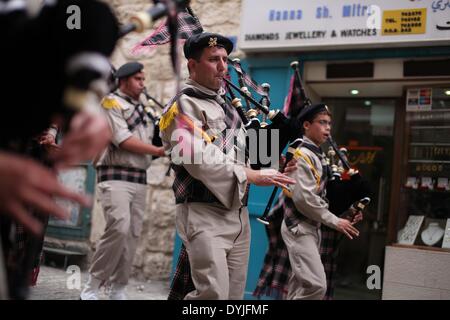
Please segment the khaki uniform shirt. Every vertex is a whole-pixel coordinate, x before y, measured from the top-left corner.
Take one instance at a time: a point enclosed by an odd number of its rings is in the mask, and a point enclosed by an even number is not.
[[[336,229],[339,219],[339,218],[328,210],[328,203],[321,195],[322,191],[325,186],[320,185],[320,187],[317,186],[317,180],[310,166],[301,156],[297,161],[297,169],[291,175],[296,181],[292,195],[292,199],[297,210],[307,217],[313,220],[324,224],[332,228]],[[317,171],[318,176],[322,178],[322,160],[312,151],[304,147],[299,150],[309,158]],[[309,139],[303,136],[304,142],[311,144],[315,144]]]
[[[135,111],[136,107],[140,103],[145,107],[148,103],[141,97],[140,102],[129,98],[131,103],[125,99],[126,95],[118,89],[117,91],[120,97],[115,94],[109,94],[106,99],[113,99],[117,103],[119,107],[115,106],[104,109],[107,119],[112,130],[112,142],[96,164],[97,166],[104,165],[110,165],[127,167],[131,168],[146,169],[150,166],[152,156],[133,153],[119,148],[120,144],[132,136],[134,136],[145,143],[151,144],[154,132],[154,123],[146,113],[144,118],[147,124],[146,126],[142,123],[139,124],[130,132],[127,120],[136,115]]]
[[[205,143],[202,138],[198,133],[191,134],[191,138],[190,142],[196,146],[204,146],[204,148],[196,148],[190,159],[200,159],[200,163],[193,163],[193,161],[189,164],[183,163],[182,165],[192,177],[200,181],[213,193],[226,209],[236,209],[242,207],[247,184],[247,177],[244,170],[245,162],[244,152],[245,148],[245,129],[241,126],[237,138],[237,142],[233,148],[229,149],[225,155],[219,147],[213,143]],[[184,114],[190,118],[197,126],[207,131],[210,136],[213,135],[220,138],[220,133],[226,128],[224,111],[216,100],[195,98],[184,94],[180,97],[179,101]],[[170,124],[167,128],[161,128],[161,136],[164,148],[171,153],[172,162],[176,163],[178,157],[177,140],[175,131],[181,127],[179,115]],[[186,86],[191,86],[209,95],[213,95],[218,96],[220,92],[216,92],[200,85],[189,78],[186,83]],[[226,161],[220,157],[225,156]],[[218,99],[222,99],[219,95]]]

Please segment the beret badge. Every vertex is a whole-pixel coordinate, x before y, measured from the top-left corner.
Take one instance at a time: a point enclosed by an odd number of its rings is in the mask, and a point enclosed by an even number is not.
[[[211,47],[217,46],[217,37],[210,37],[208,44],[210,48]]]

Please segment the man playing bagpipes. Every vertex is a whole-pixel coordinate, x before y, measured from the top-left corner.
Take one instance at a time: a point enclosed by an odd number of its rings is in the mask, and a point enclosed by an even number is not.
[[[262,186],[281,185],[295,182],[274,169],[254,170],[250,168],[245,149],[245,131],[240,118],[234,108],[227,103],[224,97],[223,80],[227,72],[227,58],[234,46],[228,38],[212,33],[202,33],[191,36],[184,45],[184,53],[188,61],[189,78],[184,87],[169,103],[160,120],[161,137],[166,150],[171,156],[175,173],[174,189],[176,201],[176,226],[183,244],[169,299],[243,299],[247,273],[250,243],[250,229],[247,205],[248,187],[250,183]]]
[[[145,77],[144,72],[144,66],[138,62],[128,62],[121,66],[115,73],[119,83],[118,89],[104,98],[102,102],[105,115],[108,120],[113,136],[110,144],[96,162],[97,182],[97,195],[104,212],[106,227],[97,245],[89,271],[89,277],[80,296],[81,300],[97,300],[100,287],[107,282],[111,283],[110,300],[126,300],[126,289],[132,268],[132,264],[141,232],[146,203],[147,187],[147,177],[146,170],[150,166],[153,156],[164,156],[164,148],[152,144],[155,131],[154,119],[146,111],[147,105],[143,95]]]

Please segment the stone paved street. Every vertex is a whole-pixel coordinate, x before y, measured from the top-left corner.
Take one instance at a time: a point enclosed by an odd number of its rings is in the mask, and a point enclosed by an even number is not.
[[[79,300],[80,289],[69,289],[67,285],[68,280],[71,275],[67,273],[62,269],[43,265],[40,272],[37,285],[36,287],[31,288],[29,299],[32,300]],[[167,280],[157,280],[139,281],[135,279],[130,279],[130,282],[127,288],[127,295],[129,300],[166,300],[168,295],[170,282]],[[86,271],[82,271],[81,278],[81,289],[88,276]],[[108,299],[107,294],[103,288],[99,296],[101,300]]]

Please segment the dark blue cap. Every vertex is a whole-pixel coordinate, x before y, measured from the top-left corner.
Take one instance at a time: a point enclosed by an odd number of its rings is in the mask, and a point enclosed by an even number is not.
[[[195,55],[195,53],[202,49],[206,47],[212,47],[217,46],[225,48],[225,49],[229,55],[233,49],[233,44],[231,40],[219,34],[215,33],[204,32],[197,34],[193,35],[187,39],[184,45],[183,51],[186,58],[190,58]]]
[[[128,62],[121,66],[117,71],[115,75],[118,79],[126,77],[128,77],[142,71],[143,67],[144,68],[143,64],[142,64],[138,62]]]
[[[315,115],[322,112],[330,112],[327,106],[328,105],[322,104],[324,103],[321,103],[317,104],[313,104],[309,106],[304,107],[300,112],[298,116],[298,119],[300,123],[302,123],[308,119],[312,118]]]

